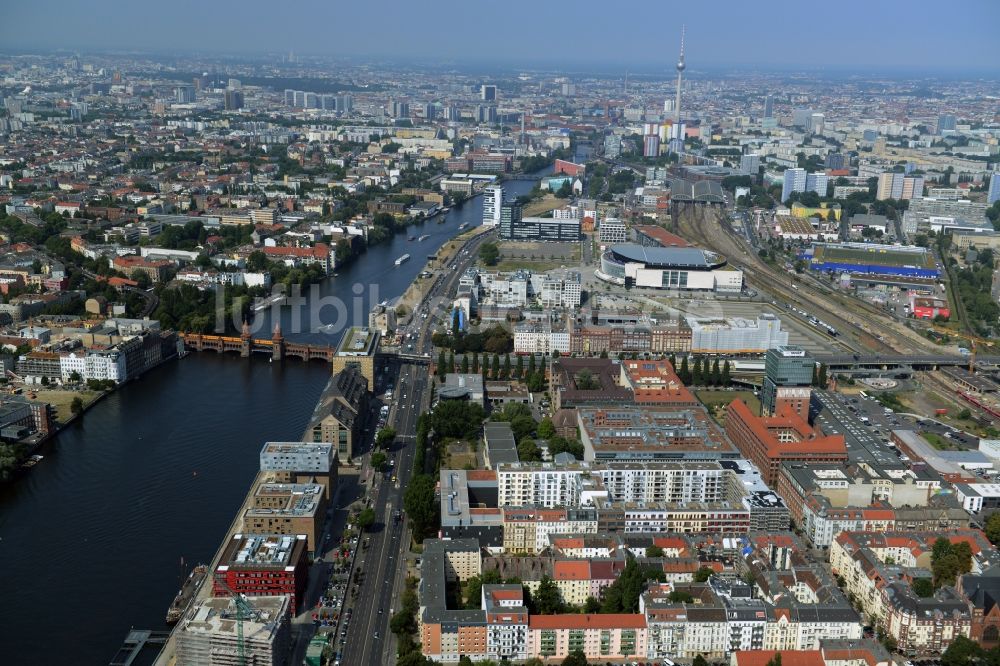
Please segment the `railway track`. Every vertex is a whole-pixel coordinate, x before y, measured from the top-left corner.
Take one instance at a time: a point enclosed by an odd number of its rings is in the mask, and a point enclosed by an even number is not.
[[[866,351],[899,353],[912,352],[924,352],[931,348],[930,344],[917,344],[919,340],[896,331],[881,313],[869,304],[820,287],[813,287],[807,280],[794,284],[787,274],[765,263],[743,239],[735,234],[727,222],[714,210],[707,214],[705,208],[683,210],[678,221],[680,234],[695,243],[717,251],[726,256],[731,264],[743,270],[746,282],[761,292],[772,295],[776,301],[802,310],[837,328],[841,334],[836,341],[852,351]]]

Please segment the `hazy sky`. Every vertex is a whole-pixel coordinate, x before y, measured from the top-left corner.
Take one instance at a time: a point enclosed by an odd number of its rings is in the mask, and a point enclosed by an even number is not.
[[[705,2],[666,0],[544,0],[493,2],[482,0],[340,0],[42,0],[10,0],[0,13],[0,48],[38,50],[62,47],[87,50],[136,49],[183,54],[189,50],[256,53],[289,51],[349,56],[407,58],[427,62],[511,63],[632,65],[638,70],[672,66],[677,54],[681,22],[687,23],[688,67],[779,67],[785,69],[824,67],[865,71],[901,68],[952,72],[1000,70],[996,55],[1000,0],[835,0],[826,4],[799,0],[720,0]]]

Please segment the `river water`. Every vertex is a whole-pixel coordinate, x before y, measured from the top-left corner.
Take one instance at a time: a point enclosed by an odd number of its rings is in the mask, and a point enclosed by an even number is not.
[[[208,560],[218,547],[252,481],[263,441],[298,440],[329,377],[329,364],[289,359],[283,364],[204,351],[164,365],[119,390],[88,411],[83,418],[44,447],[45,459],[22,479],[0,490],[0,575],[6,595],[0,609],[0,664],[107,664],[131,627],[163,630],[165,612],[181,582],[181,559],[190,564]],[[288,307],[280,311],[285,338],[334,344],[345,325],[365,316],[372,304],[399,296],[413,280],[431,254],[457,233],[459,224],[479,225],[482,217],[482,196],[449,211],[445,225],[428,222],[373,248],[318,287],[320,297],[337,297],[349,305],[346,319],[330,306],[320,312],[321,321],[305,321],[300,332]],[[515,196],[529,191],[532,181],[506,182],[505,191]],[[260,314],[258,337],[271,337],[270,311]],[[397,267],[393,261],[408,252],[412,259]],[[332,330],[316,332],[317,325],[335,323]],[[429,235],[422,243],[407,237]]]

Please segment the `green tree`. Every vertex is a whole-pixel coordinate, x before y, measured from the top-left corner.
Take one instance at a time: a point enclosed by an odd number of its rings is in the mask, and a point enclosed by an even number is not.
[[[472,367],[471,369],[473,374],[478,374],[480,370],[479,355],[474,352],[472,356]]]
[[[721,383],[721,371],[719,362],[719,358],[715,358],[712,366],[711,373],[711,384],[714,386],[719,386]]]
[[[454,373],[455,369],[455,365],[454,352],[451,352],[448,358],[447,369],[448,373]]]
[[[662,548],[658,546],[654,545],[646,546],[645,553],[646,558],[661,558],[664,556],[664,552]]]
[[[629,556],[625,567],[621,574],[616,581],[605,589],[602,602],[602,613],[634,613],[638,612],[639,597],[644,590],[647,580],[663,581],[666,577],[661,567],[644,567],[639,565],[634,557]]]
[[[588,662],[585,653],[581,650],[577,649],[568,654],[561,663],[561,666],[588,666]]]
[[[460,401],[440,401],[431,414],[431,425],[435,433],[444,437],[467,438],[472,438],[477,436],[485,414],[483,408],[480,404]]]
[[[499,249],[496,243],[487,242],[482,245],[479,250],[479,257],[486,266],[493,266],[497,264],[499,259]]]
[[[460,370],[462,374],[469,374],[469,359],[467,354],[463,354],[460,366]]]
[[[941,662],[942,666],[967,666],[981,658],[983,654],[983,650],[978,643],[962,635],[958,635],[953,639],[948,647],[941,657]]]
[[[527,383],[528,390],[532,392],[539,392],[544,390],[545,384],[544,372],[538,371],[529,376]]]
[[[371,464],[372,468],[378,472],[382,472],[387,460],[386,454],[380,451],[377,451],[371,454]]]
[[[81,397],[77,396],[73,398],[70,406],[70,410],[73,415],[77,415],[82,413],[84,409],[84,404]]]
[[[780,652],[778,652],[767,662],[766,666],[782,666],[782,656]]]
[[[679,378],[681,382],[687,385],[692,384],[692,377],[689,368],[688,356],[684,356],[682,359],[680,368],[679,373]]]
[[[130,278],[137,283],[137,287],[141,289],[147,289],[151,286],[152,282],[148,274],[142,270],[136,269]]]
[[[408,652],[399,657],[396,662],[396,666],[437,666],[438,663],[420,653],[418,649],[413,651]]]
[[[700,386],[704,384],[704,379],[702,369],[702,361],[701,357],[696,356],[694,360],[692,375],[692,384],[696,386]]]
[[[518,355],[513,369],[512,377],[515,379],[519,379],[523,376],[524,368],[523,357],[520,355]]]
[[[557,433],[551,418],[545,417],[538,426],[537,431],[538,436],[540,439],[549,440],[556,436]]]
[[[495,380],[500,379],[500,371],[501,367],[498,353],[494,353],[492,358],[491,371],[491,378]]]
[[[523,462],[540,462],[542,459],[541,453],[534,440],[526,437],[521,440],[517,443],[518,459]]]
[[[507,379],[510,377],[511,367],[510,358],[509,354],[505,354],[501,371],[501,379]]]
[[[529,375],[536,373],[536,360],[535,355],[533,352],[529,357],[528,367],[527,371]]]
[[[692,662],[692,666],[709,666],[709,662],[705,658],[704,656],[699,654],[700,655],[696,655]]]
[[[591,370],[585,368],[574,376],[574,381],[577,389],[582,390],[596,390],[601,388],[600,383]]]
[[[436,530],[440,521],[439,514],[439,504],[435,498],[436,478],[426,474],[416,474],[407,487],[404,497],[404,509],[409,520],[414,537],[418,542]]]
[[[387,427],[380,429],[376,435],[375,444],[377,448],[387,448],[395,440],[396,432],[394,428],[390,427]]]
[[[362,510],[357,516],[355,520],[355,523],[358,528],[363,531],[371,527],[375,521],[375,513],[373,509],[369,507]]]
[[[940,537],[935,541],[931,555],[931,570],[933,574],[933,584],[935,588],[945,585],[954,585],[958,576],[971,571],[972,561],[972,555],[971,548],[967,542],[962,542],[954,544],[944,537]]]
[[[996,545],[1000,544],[1000,512],[990,514],[990,516],[985,522],[984,531],[987,537],[992,544]]]
[[[819,388],[825,388],[827,385],[827,376],[828,370],[826,364],[821,363],[819,366],[817,378]]]
[[[926,578],[918,578],[913,580],[911,587],[914,593],[921,597],[929,597],[933,596],[934,588],[932,581]]]
[[[542,577],[537,589],[532,595],[532,599],[536,608],[536,612],[545,615],[549,615],[562,613],[565,609],[565,605],[558,587],[548,575]]]
[[[438,378],[443,381],[447,373],[447,361],[444,349],[441,349],[439,353],[437,365],[436,369]]]
[[[82,382],[82,377],[79,372],[74,370],[70,373],[68,378],[71,383],[78,383]]]
[[[588,596],[584,604],[583,608],[583,612],[588,614],[592,614],[599,613],[601,609],[601,605],[600,601],[596,598],[592,596]]]
[[[582,460],[584,456],[584,447],[578,440],[570,440],[560,436],[556,435],[549,440],[549,453],[554,456],[560,453],[567,452],[574,456],[578,460]]]
[[[721,379],[721,384],[723,387],[727,387],[731,385],[732,381],[731,376],[731,367],[728,358],[724,363],[722,368]]]
[[[695,573],[693,578],[695,582],[703,583],[707,581],[715,572],[711,567],[707,567],[703,566],[698,569]]]

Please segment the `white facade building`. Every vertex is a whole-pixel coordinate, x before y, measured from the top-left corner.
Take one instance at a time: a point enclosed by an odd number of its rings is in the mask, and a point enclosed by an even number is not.
[[[90,350],[86,353],[84,379],[89,380],[110,380],[116,383],[120,383],[126,379],[126,356],[117,349],[107,350]]]
[[[599,242],[602,244],[619,244],[627,242],[628,236],[628,230],[624,222],[617,218],[608,217],[601,221],[599,227]]]
[[[503,188],[500,186],[489,186],[484,189],[483,208],[483,226],[497,226],[500,222],[503,199]]]

